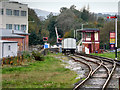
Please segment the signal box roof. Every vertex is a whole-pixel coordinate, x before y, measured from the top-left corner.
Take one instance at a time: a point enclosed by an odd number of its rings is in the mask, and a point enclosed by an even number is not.
[[[100,30],[96,28],[86,28],[78,30],[80,32],[99,32]]]

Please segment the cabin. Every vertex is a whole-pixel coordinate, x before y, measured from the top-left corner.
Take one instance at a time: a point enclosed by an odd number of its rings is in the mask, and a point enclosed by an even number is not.
[[[87,52],[85,51],[88,51],[88,53],[100,52],[99,51],[100,37],[100,30],[95,28],[85,28],[82,30],[77,31],[80,32],[82,36],[81,43],[80,45],[81,49],[80,50],[85,53]],[[87,49],[88,49],[89,50],[87,50]]]
[[[9,57],[13,56],[11,57],[17,56],[18,48],[17,44],[19,43],[15,41],[14,41],[0,40],[0,59],[4,57]]]

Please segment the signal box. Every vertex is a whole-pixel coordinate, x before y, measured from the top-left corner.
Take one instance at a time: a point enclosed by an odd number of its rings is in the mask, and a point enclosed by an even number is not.
[[[87,48],[89,51],[89,53],[99,52],[100,36],[100,30],[95,28],[85,28],[82,30],[77,31],[82,33],[81,45],[80,48],[81,46],[80,50],[83,52],[87,51],[86,50],[85,48]]]

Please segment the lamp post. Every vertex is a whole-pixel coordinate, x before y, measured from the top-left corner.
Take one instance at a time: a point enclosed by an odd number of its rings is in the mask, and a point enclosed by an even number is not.
[[[84,29],[83,27],[84,25],[88,25],[88,23],[84,24],[81,24],[81,29],[74,30],[74,38],[77,39],[77,32]],[[81,36],[82,36],[82,35],[81,34]]]

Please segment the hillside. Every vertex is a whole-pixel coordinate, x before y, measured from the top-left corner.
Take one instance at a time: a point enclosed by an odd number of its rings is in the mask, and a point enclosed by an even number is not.
[[[51,12],[39,9],[34,9],[34,10],[38,17],[47,18],[47,17]],[[53,15],[58,15],[58,13],[53,12],[52,11]]]

